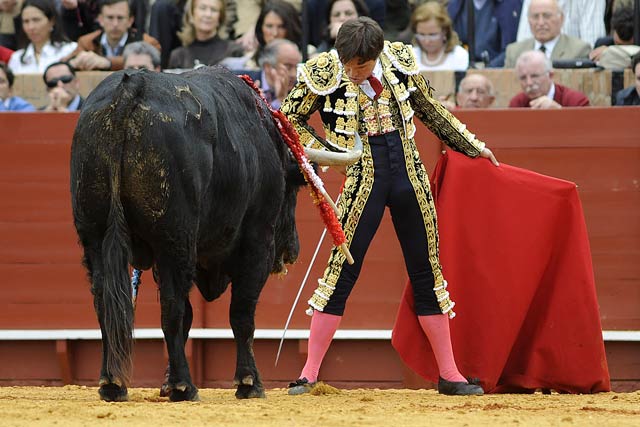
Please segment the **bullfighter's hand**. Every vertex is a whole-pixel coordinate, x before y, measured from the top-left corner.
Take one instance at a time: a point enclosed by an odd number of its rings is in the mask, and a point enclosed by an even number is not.
[[[489,159],[495,166],[499,166],[499,163],[494,155],[490,149],[485,147],[479,155],[483,158]]]

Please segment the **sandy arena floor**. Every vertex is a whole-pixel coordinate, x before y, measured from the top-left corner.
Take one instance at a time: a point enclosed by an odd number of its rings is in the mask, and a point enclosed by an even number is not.
[[[342,390],[336,394],[288,396],[285,389],[268,389],[266,399],[236,400],[232,389],[200,389],[201,402],[172,403],[160,397],[157,389],[134,388],[129,391],[130,401],[122,403],[107,403],[99,400],[97,388],[80,386],[59,387],[0,387],[0,426],[168,426],[172,425],[203,426],[377,426],[493,426],[497,425],[528,426],[640,426],[640,391],[629,393],[604,393],[593,395],[540,394],[526,395],[488,395],[477,397],[454,397],[438,395],[434,390],[382,390],[374,389]]]

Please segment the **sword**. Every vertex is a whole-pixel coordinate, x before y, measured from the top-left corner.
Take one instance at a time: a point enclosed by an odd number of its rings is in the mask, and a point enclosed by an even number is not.
[[[293,313],[301,295],[303,289],[307,280],[320,248],[327,231],[327,228],[325,228],[322,233],[305,275],[303,279],[296,297],[292,306],[290,312],[283,330],[282,337],[281,337],[275,361],[275,366],[277,366],[279,358],[283,344],[286,332],[290,323]]]

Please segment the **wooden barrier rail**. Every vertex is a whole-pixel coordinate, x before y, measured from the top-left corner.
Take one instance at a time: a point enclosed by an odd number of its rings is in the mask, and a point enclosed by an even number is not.
[[[95,384],[99,367],[100,351],[97,339],[74,339],[72,333],[30,340],[9,336],[8,330],[98,330],[85,272],[80,265],[80,252],[71,220],[69,185],[69,147],[78,114],[0,113],[0,278],[0,327],[8,334],[0,343],[0,384],[60,384],[64,382]],[[553,111],[508,110],[458,111],[459,118],[493,149],[501,162],[577,182],[588,228],[603,330],[612,338],[605,343],[611,376],[621,389],[640,386],[640,344],[634,339],[620,340],[626,336],[635,337],[640,329],[640,225],[638,209],[640,202],[640,108],[581,108]],[[354,334],[333,344],[323,366],[323,378],[337,385],[397,386],[424,386],[397,358],[387,339],[361,339],[370,331],[390,330],[407,276],[392,226],[387,215],[368,253],[363,272],[353,294],[341,326]],[[212,303],[205,303],[196,290],[191,295],[194,312],[193,328],[204,336],[190,342],[188,350],[196,383],[202,386],[230,386],[235,346],[221,331],[228,330],[228,293]],[[301,241],[301,256],[285,278],[270,277],[257,308],[256,327],[278,337],[323,227],[309,197],[302,190],[298,201],[297,223]],[[159,385],[167,363],[158,331],[160,315],[155,286],[148,273],[144,273],[136,315],[136,328],[140,331],[156,330],[136,344],[135,376],[137,385]],[[266,337],[256,341],[255,354],[267,385],[279,387],[296,376],[304,361],[306,337],[298,332],[309,327],[304,303],[316,286],[311,278],[293,315],[290,338],[285,344],[278,367],[272,366],[279,339]],[[428,170],[432,170],[443,147],[422,125],[418,125],[417,143]],[[324,242],[310,278],[321,276],[331,244]],[[336,196],[342,177],[331,172],[322,175],[329,193]],[[455,284],[450,288],[455,300]],[[211,338],[216,331],[221,338]]]
[[[613,72],[609,70],[587,69],[562,69],[555,71],[554,78],[556,82],[585,93],[593,106],[610,106],[612,94],[621,88],[633,85],[635,77],[630,69],[620,72]],[[469,73],[480,73],[486,75],[494,84],[496,99],[494,107],[499,108],[507,107],[510,99],[521,90],[513,70],[509,69],[486,69],[482,70],[470,70]],[[13,87],[14,94],[22,97],[38,108],[47,105],[47,92],[41,75],[17,75]],[[455,73],[451,71],[424,72],[435,89],[435,96],[450,96],[455,94],[456,88],[464,73]],[[78,72],[78,77],[80,84],[80,92],[85,98],[110,72]]]

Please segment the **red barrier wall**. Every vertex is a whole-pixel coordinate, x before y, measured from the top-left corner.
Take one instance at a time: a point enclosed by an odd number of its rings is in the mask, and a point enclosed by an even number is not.
[[[589,231],[603,330],[640,330],[640,224],[638,210],[640,206],[640,108],[585,108],[554,111],[500,110],[457,112],[460,119],[493,149],[500,161],[577,182]],[[71,218],[69,191],[69,150],[77,114],[2,114],[0,121],[0,329],[29,329],[98,328]],[[0,341],[0,383],[58,383],[67,382],[95,384],[99,367],[99,341]],[[361,277],[350,301],[341,329],[391,329],[407,273],[388,216],[369,250]],[[369,341],[344,340],[333,343],[322,370],[323,379],[339,383],[385,386],[416,386],[424,384],[404,368],[387,340]],[[301,240],[301,256],[285,278],[272,277],[264,290],[257,311],[256,328],[282,328],[322,231],[321,221],[304,189],[298,197],[298,229]],[[195,340],[188,349],[196,382],[202,386],[230,386],[236,352],[231,340]],[[255,353],[266,385],[280,385],[296,376],[304,360],[305,340],[287,340],[277,369],[273,365],[278,340],[256,340]],[[159,385],[166,361],[160,340],[137,342],[135,376],[137,385]],[[640,381],[640,342],[610,342],[607,347],[612,380]],[[206,306],[197,291],[192,293],[194,328],[227,328],[228,295]],[[136,315],[137,328],[159,328],[159,306],[154,283],[148,273],[144,275]],[[309,318],[304,313],[306,302],[325,266],[330,243],[325,240],[290,325],[292,329],[308,329]],[[443,147],[422,125],[418,127],[417,141],[428,170],[432,170]],[[340,175],[330,172],[322,175],[330,194],[336,196],[341,180]]]

